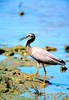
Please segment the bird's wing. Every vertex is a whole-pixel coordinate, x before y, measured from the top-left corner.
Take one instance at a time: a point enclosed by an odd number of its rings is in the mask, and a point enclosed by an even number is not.
[[[60,64],[60,59],[57,58],[53,55],[47,51],[41,48],[35,47],[33,47],[32,50],[32,57],[38,61],[45,63],[54,64]]]

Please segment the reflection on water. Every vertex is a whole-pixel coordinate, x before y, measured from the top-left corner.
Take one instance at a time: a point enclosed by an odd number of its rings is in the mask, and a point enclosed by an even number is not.
[[[42,91],[42,89],[38,91],[39,90],[35,90],[31,89],[29,90],[27,90],[27,92],[23,94],[19,95],[21,96],[25,96],[31,99],[39,100],[43,99],[41,100],[46,100],[46,92],[44,88]]]
[[[27,74],[32,74],[36,72],[36,68],[32,67],[26,67],[28,66],[24,67],[17,67],[19,68],[21,72],[23,72]]]
[[[66,93],[60,92],[57,90],[61,90],[64,91],[65,90],[69,91],[69,90],[67,90],[67,86],[65,84],[53,83],[51,83],[53,84],[49,86],[50,88],[51,93],[50,91],[48,94],[48,90],[44,88],[42,89],[35,88],[34,90],[33,88],[31,89],[27,88],[26,92],[25,92],[19,96],[26,97],[31,99],[40,100],[47,100],[45,99],[50,100],[50,99],[53,100],[51,99],[56,98],[58,100],[60,97],[61,99],[62,100],[63,97],[66,97],[66,95],[69,95],[69,92]],[[53,92],[52,93],[51,88],[53,91],[53,88],[55,88],[56,87],[57,87],[56,90],[58,91],[57,92]],[[47,86],[46,88],[48,88]],[[68,86],[69,88],[69,85]]]
[[[57,85],[59,87],[59,91],[58,92],[61,91],[59,92],[63,91],[61,92],[65,91],[68,93],[69,91],[69,90],[66,91],[67,88],[68,86],[69,88],[69,82],[66,80],[68,80],[68,76],[69,70],[65,73],[62,73],[60,70],[61,66],[59,69],[58,66],[48,66],[50,67],[46,67],[47,73],[47,79],[50,80],[50,84],[47,80],[47,82],[49,85],[53,85],[54,86],[50,86],[46,88],[47,93],[53,93],[55,90],[55,93],[57,93],[57,88],[58,90]],[[22,72],[27,73],[25,74],[30,74],[35,73],[36,69],[32,67],[28,67],[27,66],[23,67],[19,67],[19,68],[21,71]],[[40,68],[39,70],[39,74],[42,75],[44,75],[44,71],[43,68]],[[53,77],[51,80],[51,75]],[[58,76],[58,74],[59,74],[59,75]]]

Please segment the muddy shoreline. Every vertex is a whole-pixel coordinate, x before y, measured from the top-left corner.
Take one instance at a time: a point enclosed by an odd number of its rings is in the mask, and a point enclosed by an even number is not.
[[[39,89],[44,89],[44,87],[42,85],[43,81],[43,77],[39,75],[30,77],[31,76],[25,73],[22,73],[18,68],[18,66],[30,66],[30,69],[32,65],[33,67],[36,66],[36,62],[29,58],[28,57],[27,59],[28,55],[25,50],[25,47],[20,45],[21,46],[17,46],[12,48],[0,48],[0,55],[6,56],[7,58],[0,62],[0,100],[4,100],[6,97],[6,100],[13,100],[15,97],[16,99],[19,98],[18,100],[24,100],[22,99],[26,100],[24,99],[29,100],[33,100],[31,98],[29,99],[27,96],[26,98],[24,97],[19,96],[19,95],[24,93],[26,92],[31,95],[32,95],[30,91],[28,90],[30,89],[34,89],[35,91],[33,95],[37,96],[37,98],[40,96],[45,95],[41,93],[40,94]],[[59,93],[59,97],[58,94],[55,94],[55,97],[54,94],[48,95],[50,94],[46,94],[47,98],[53,98],[51,99],[61,97],[64,99],[62,100],[67,100],[69,99],[68,94]],[[47,85],[51,85],[51,84],[47,82],[46,85],[47,87]],[[18,54],[22,56],[15,56],[16,54],[18,55]]]

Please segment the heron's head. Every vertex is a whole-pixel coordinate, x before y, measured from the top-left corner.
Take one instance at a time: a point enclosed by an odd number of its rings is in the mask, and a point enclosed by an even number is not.
[[[21,41],[27,38],[34,38],[35,40],[35,35],[33,33],[29,33],[28,35],[19,39]]]

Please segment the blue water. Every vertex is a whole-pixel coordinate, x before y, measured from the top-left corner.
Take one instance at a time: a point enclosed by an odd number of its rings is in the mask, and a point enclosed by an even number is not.
[[[69,2],[66,0],[53,0],[51,3],[51,0],[45,1],[47,0],[41,0],[43,1],[39,0],[38,1],[34,0],[36,1],[32,0],[30,3],[30,0],[23,0],[23,3],[20,7],[20,5],[22,1],[18,0],[4,0],[0,2],[0,34],[1,32],[0,41],[1,43],[5,43],[9,45],[10,46],[21,44],[25,43],[27,41],[25,41],[21,43],[17,40],[21,37],[29,33],[30,32],[34,32],[37,37],[36,41],[32,44],[35,45],[43,47],[47,45],[56,45],[63,44],[61,45],[68,44],[69,28],[68,30],[69,24],[69,15],[68,11],[69,13],[68,7],[69,9]],[[20,11],[24,11],[25,15],[23,16],[19,16],[19,13]],[[60,35],[60,39],[59,37]],[[65,43],[64,41],[65,39]],[[39,42],[40,41],[42,42]]]
[[[7,58],[7,57],[0,55],[0,62]]]
[[[36,40],[30,45],[35,46],[45,47],[47,45],[56,47],[58,49],[57,52],[53,52],[53,54],[60,58],[62,58],[64,60],[69,60],[69,56],[67,57],[68,54],[64,51],[64,45],[69,45],[69,0],[0,0],[0,44],[5,44],[11,47],[18,45],[25,45],[27,40],[26,40],[19,42],[18,39],[26,35],[31,32],[35,34],[36,36]],[[47,69],[47,75],[53,75],[55,78],[52,79],[51,82],[63,84],[69,84],[69,80],[68,82],[69,76],[69,61],[68,63],[67,61],[66,66],[68,69],[65,73],[61,73],[60,70],[60,66],[53,67],[53,66],[45,68]],[[59,88],[55,86],[51,86],[47,87],[47,93],[54,92],[69,92],[66,88]],[[29,68],[27,68],[26,72],[24,67],[24,70],[22,68],[21,71],[24,71],[27,73],[32,73],[37,69],[33,70],[35,69],[33,68],[32,67],[30,71]],[[43,75],[43,70],[41,67],[38,73]],[[19,12],[22,11],[24,12],[24,15],[22,16],[19,15]]]

